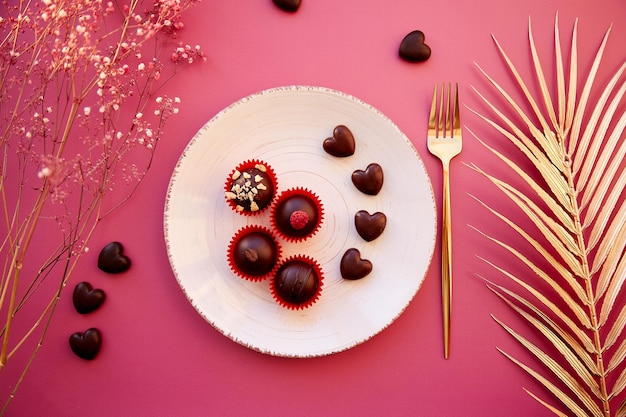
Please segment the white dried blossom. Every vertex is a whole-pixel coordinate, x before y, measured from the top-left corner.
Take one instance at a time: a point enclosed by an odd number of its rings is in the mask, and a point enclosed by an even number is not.
[[[38,174],[37,174],[39,178],[42,178],[49,177],[51,173],[51,170],[47,167],[43,167],[39,172]]]

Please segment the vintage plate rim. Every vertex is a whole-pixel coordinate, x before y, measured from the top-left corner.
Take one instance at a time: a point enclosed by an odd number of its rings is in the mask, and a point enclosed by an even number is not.
[[[376,108],[349,94],[331,88],[300,85],[292,85],[263,90],[249,95],[238,100],[221,110],[200,129],[189,142],[182,153],[171,176],[167,191],[164,212],[164,234],[168,258],[176,280],[186,297],[199,314],[214,328],[233,341],[256,351],[275,356],[294,357],[318,357],[341,352],[363,343],[378,334],[390,325],[403,313],[420,289],[432,261],[435,246],[437,225],[435,200],[431,183],[421,157],[410,141],[394,122]],[[174,229],[178,226],[176,216],[172,211],[175,205],[176,189],[185,178],[183,170],[191,154],[206,146],[211,147],[215,144],[203,144],[202,140],[210,129],[236,112],[259,100],[284,96],[288,99],[296,97],[296,103],[311,94],[321,95],[322,99],[345,101],[347,107],[356,106],[358,112],[364,112],[382,122],[402,140],[402,145],[411,150],[413,160],[420,176],[429,198],[426,203],[428,214],[422,221],[429,235],[415,279],[407,300],[394,308],[394,314],[386,319],[384,323],[379,323],[359,336],[346,341],[342,339],[336,343],[331,342],[323,346],[287,348],[282,349],[281,340],[265,340],[247,336],[243,337],[237,333],[236,325],[227,325],[220,323],[214,311],[207,312],[206,304],[202,305],[197,289],[190,288],[190,278],[187,270],[181,266],[180,256],[173,250],[174,246],[181,245],[180,239],[176,240]],[[292,311],[281,308],[273,314],[295,315]],[[299,330],[287,333],[297,338],[307,333]],[[232,166],[242,161],[232,160]],[[307,316],[306,311],[296,313]],[[250,283],[240,280],[244,286]],[[242,314],[240,310],[234,314]]]

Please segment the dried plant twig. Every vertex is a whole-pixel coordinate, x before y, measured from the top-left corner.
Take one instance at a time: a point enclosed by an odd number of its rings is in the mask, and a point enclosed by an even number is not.
[[[3,2],[4,11],[0,19],[0,260],[0,371],[34,338],[36,344],[0,415],[4,413],[40,349],[59,299],[100,221],[132,196],[150,168],[155,151],[170,117],[178,112],[180,98],[157,94],[161,87],[187,64],[205,59],[201,49],[180,43],[176,38],[183,27],[182,15],[197,0],[132,0],[122,3],[104,0],[20,0]],[[34,251],[33,241],[46,241]],[[28,307],[31,318],[22,312]]]

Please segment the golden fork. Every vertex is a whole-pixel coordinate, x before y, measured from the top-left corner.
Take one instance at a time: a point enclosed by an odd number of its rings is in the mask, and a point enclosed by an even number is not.
[[[449,358],[450,342],[450,321],[452,290],[452,255],[449,168],[451,159],[460,153],[462,148],[462,143],[458,94],[458,84],[455,83],[454,100],[451,104],[451,85],[442,84],[439,99],[437,85],[435,85],[431,107],[428,126],[427,147],[430,152],[441,160],[443,171],[442,223],[441,229],[442,259],[442,305],[443,327],[444,355],[445,359]]]

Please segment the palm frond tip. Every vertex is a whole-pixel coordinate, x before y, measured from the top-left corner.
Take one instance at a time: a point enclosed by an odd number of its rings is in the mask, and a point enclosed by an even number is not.
[[[556,415],[565,415],[561,407],[578,416],[626,416],[626,306],[621,305],[626,289],[626,201],[623,194],[626,183],[626,105],[626,59],[601,87],[599,71],[611,29],[604,34],[590,68],[578,68],[578,19],[574,23],[570,41],[562,42],[557,14],[554,26],[554,74],[547,74],[541,61],[530,19],[527,29],[533,81],[526,81],[494,35],[495,46],[522,97],[516,101],[502,85],[477,66],[495,94],[504,99],[502,107],[498,107],[485,94],[474,89],[485,107],[486,114],[470,109],[494,133],[493,138],[510,141],[520,152],[506,156],[472,132],[489,153],[518,175],[519,184],[510,184],[474,165],[470,166],[511,201],[512,210],[497,211],[475,197],[484,208],[516,232],[515,243],[480,232],[487,240],[508,251],[512,259],[521,260],[528,270],[520,272],[507,270],[485,260],[506,284],[500,285],[489,279],[487,286],[536,331],[533,337],[546,339],[554,349],[554,354],[539,349],[532,341],[498,319],[493,318],[542,365],[536,370],[503,351],[504,355],[543,385],[561,404],[552,404],[529,392],[532,397]],[[533,231],[519,228],[509,215],[512,211],[522,214],[537,228]],[[517,244],[540,252],[549,267],[530,261],[522,248],[512,248]],[[528,174],[514,158],[528,158],[537,175]],[[544,294],[533,287],[547,284],[552,293]],[[566,304],[568,309],[556,308],[555,300]],[[569,44],[569,60],[565,59],[564,47]]]

